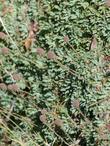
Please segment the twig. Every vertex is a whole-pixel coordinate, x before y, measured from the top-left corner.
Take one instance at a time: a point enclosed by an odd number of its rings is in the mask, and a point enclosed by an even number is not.
[[[105,101],[110,99],[109,95],[108,97],[105,98],[98,101],[94,103],[89,105],[89,108],[101,103]]]
[[[21,54],[21,53],[18,47],[8,32],[8,31],[1,17],[0,16],[0,21],[6,33],[12,42],[14,46],[15,45],[20,54]]]
[[[9,121],[10,119],[10,117],[12,113],[15,103],[15,100],[13,100],[11,104],[11,105],[10,109],[6,118],[6,121]]]

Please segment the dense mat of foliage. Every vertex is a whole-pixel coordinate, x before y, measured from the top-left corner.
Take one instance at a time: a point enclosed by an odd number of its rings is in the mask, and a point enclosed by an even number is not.
[[[110,1],[108,0],[106,2],[99,0],[24,0],[1,0],[0,3],[0,146],[8,145],[13,146],[108,146],[110,142],[110,96],[110,38]]]

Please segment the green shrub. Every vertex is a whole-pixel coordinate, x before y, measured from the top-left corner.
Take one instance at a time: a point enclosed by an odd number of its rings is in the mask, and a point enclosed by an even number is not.
[[[110,118],[109,114],[110,106],[109,100],[110,86],[110,58],[109,54],[110,34],[110,14],[109,1],[107,0],[106,3],[102,1],[86,0],[52,0],[54,1],[46,0],[39,1],[33,0],[29,1],[21,0],[6,0],[8,1],[2,0],[0,3],[0,78],[0,137],[0,145],[9,144],[12,146],[37,146],[35,145],[44,146],[100,146],[109,145],[110,137]]]

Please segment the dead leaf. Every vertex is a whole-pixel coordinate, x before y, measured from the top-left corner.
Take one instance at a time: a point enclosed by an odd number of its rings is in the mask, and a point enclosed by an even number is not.
[[[1,0],[2,3],[5,3],[5,0]]]
[[[35,35],[33,31],[30,31],[29,33],[29,37],[30,39],[34,39],[35,37]]]
[[[37,32],[39,28],[39,27],[37,23],[33,20],[32,20],[29,26],[29,33],[30,31]]]
[[[31,48],[33,40],[29,38],[28,38],[24,41],[24,45],[26,49],[26,51],[31,50]]]
[[[97,46],[97,41],[95,37],[93,37],[90,45],[90,50],[96,48]]]

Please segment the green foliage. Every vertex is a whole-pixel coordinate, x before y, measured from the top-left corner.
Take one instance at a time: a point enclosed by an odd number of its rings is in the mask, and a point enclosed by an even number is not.
[[[109,145],[110,137],[110,118],[109,114],[110,108],[109,98],[110,82],[110,49],[109,51],[110,43],[110,8],[103,1],[85,0],[44,0],[40,1],[32,0],[14,0],[8,1],[2,0],[0,3],[0,78],[0,140],[0,145],[9,144],[12,146],[37,146],[35,145],[44,146],[100,146]]]

